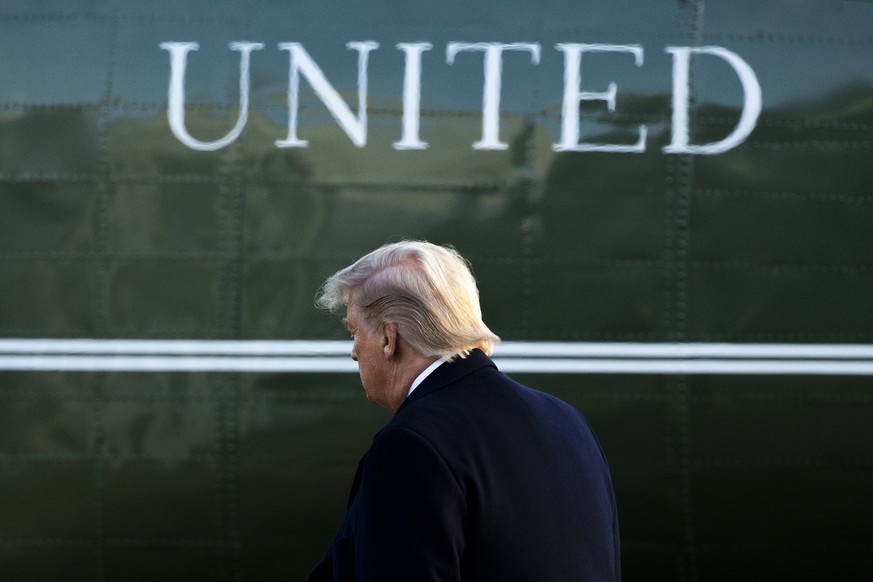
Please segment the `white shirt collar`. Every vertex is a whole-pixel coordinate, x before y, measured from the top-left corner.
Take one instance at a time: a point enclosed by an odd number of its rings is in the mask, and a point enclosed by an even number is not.
[[[440,358],[432,363],[419,374],[413,382],[407,394],[407,398],[434,370],[435,370],[442,364],[447,360]]]

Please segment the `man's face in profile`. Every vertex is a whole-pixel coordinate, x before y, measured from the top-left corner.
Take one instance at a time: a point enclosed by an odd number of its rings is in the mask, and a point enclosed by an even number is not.
[[[346,317],[342,321],[351,334],[354,342],[351,354],[352,359],[358,363],[361,382],[364,390],[369,401],[384,407],[389,408],[390,391],[391,385],[389,381],[388,368],[387,339],[382,332],[382,326],[371,332],[362,313],[355,303],[350,299]]]

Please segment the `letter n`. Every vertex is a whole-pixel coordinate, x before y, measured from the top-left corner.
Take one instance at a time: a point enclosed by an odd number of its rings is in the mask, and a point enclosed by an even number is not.
[[[318,97],[325,105],[343,130],[357,147],[365,147],[367,139],[367,115],[366,111],[367,87],[367,69],[369,52],[379,47],[378,43],[370,41],[346,43],[347,48],[358,51],[358,112],[356,117],[340,95],[327,80],[322,71],[299,42],[278,43],[279,50],[289,50],[290,57],[289,91],[288,95],[289,115],[289,131],[287,139],[275,141],[276,146],[282,148],[307,147],[309,142],[299,138],[297,134],[299,99],[299,82],[301,74],[307,79]]]

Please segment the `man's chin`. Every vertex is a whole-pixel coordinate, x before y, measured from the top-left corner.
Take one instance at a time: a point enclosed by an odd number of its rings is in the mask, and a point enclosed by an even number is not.
[[[372,394],[365,389],[364,390],[365,396],[368,402],[369,402],[378,406],[383,406],[380,401],[371,395]]]

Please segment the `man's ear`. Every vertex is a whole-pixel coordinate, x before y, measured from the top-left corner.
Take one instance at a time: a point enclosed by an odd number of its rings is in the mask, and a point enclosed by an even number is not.
[[[382,345],[383,354],[386,359],[393,357],[396,353],[398,345],[399,338],[396,325],[392,323],[384,323],[382,327]]]

